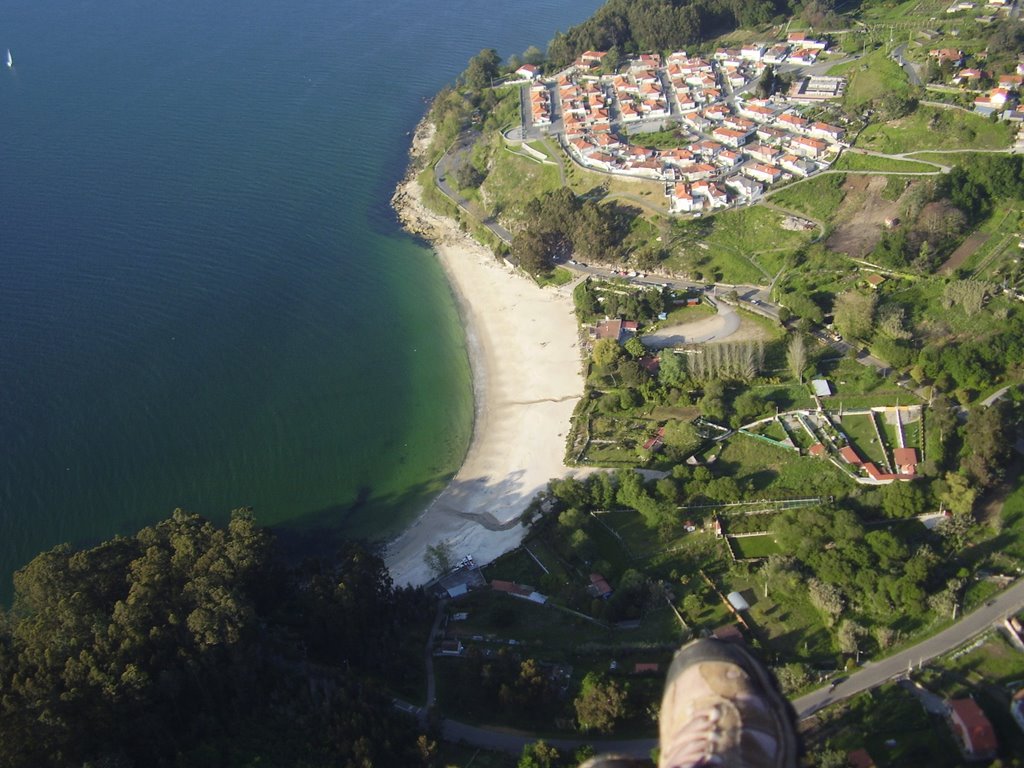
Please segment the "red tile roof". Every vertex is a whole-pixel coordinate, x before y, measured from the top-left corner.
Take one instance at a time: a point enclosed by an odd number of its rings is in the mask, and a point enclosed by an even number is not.
[[[863,463],[861,458],[852,446],[845,446],[840,450],[840,454],[844,460],[853,465],[859,465]]]
[[[899,466],[916,465],[918,461],[916,449],[912,448],[896,448],[894,451],[894,461]]]
[[[513,594],[524,596],[528,596],[533,590],[513,582],[501,580],[491,580],[490,585],[493,590]]]
[[[960,738],[967,752],[972,755],[994,755],[998,747],[997,741],[992,725],[976,702],[970,698],[950,700],[948,704],[955,731]]]

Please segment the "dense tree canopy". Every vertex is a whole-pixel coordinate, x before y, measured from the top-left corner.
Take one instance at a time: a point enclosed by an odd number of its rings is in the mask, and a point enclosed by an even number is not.
[[[593,259],[606,262],[618,261],[623,257],[622,241],[628,231],[632,216],[615,204],[600,204],[594,200],[577,198],[570,189],[563,187],[532,199],[525,205],[522,228],[514,235],[512,247],[513,259],[526,271],[533,273],[547,270],[557,258],[566,258],[573,253],[582,259]]]
[[[616,48],[625,52],[674,50],[699,43],[708,38],[731,30],[739,26],[752,26],[766,23],[776,14],[788,9],[788,4],[780,0],[609,0],[590,19],[557,36],[549,45],[548,56],[551,66],[558,68],[567,65],[587,49],[606,50]]]
[[[0,629],[0,767],[75,765],[221,765],[260,756],[278,765],[325,765],[406,764],[416,738],[409,726],[394,722],[390,706],[361,678],[365,671],[382,669],[394,650],[401,614],[417,604],[393,588],[380,559],[352,546],[336,562],[300,575],[287,571],[274,557],[271,542],[246,510],[235,513],[226,529],[177,510],[172,517],[131,537],[119,537],[82,552],[63,545],[39,556],[16,574],[14,603]]]

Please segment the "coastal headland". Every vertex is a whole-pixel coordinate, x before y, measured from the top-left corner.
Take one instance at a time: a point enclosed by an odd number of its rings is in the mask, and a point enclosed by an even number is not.
[[[463,319],[474,384],[475,422],[468,454],[455,478],[410,527],[387,547],[386,561],[396,584],[423,584],[432,576],[423,559],[427,546],[448,542],[455,557],[471,555],[483,563],[516,546],[522,538],[521,514],[551,478],[571,471],[564,463],[565,438],[574,407],[582,395],[584,383],[570,286],[542,288],[505,264],[459,229],[456,223],[425,208],[414,172],[408,173],[391,201],[407,230],[431,243],[451,284]],[[416,130],[411,153],[413,164],[429,143],[432,128],[425,120]]]

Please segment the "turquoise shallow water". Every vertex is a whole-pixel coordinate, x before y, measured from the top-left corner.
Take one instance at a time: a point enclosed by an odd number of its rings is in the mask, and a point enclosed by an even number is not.
[[[252,505],[263,523],[374,536],[392,532],[441,487],[463,457],[471,431],[472,397],[465,343],[449,288],[430,251],[399,232],[387,200],[405,165],[408,135],[425,108],[424,100],[461,70],[471,55],[488,45],[507,55],[545,41],[598,7],[596,0],[513,0],[501,4],[429,0],[268,0],[162,3],[151,0],[13,0],[0,17],[0,49],[11,47],[16,65],[0,74],[0,595],[9,594],[9,574],[39,551],[62,541],[85,543],[140,527],[181,506],[222,520],[234,506]]]

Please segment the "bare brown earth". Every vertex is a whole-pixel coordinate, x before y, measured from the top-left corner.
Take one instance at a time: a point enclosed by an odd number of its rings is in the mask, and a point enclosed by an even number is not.
[[[835,218],[842,222],[825,243],[831,251],[843,253],[854,258],[862,258],[872,251],[881,238],[886,219],[898,216],[900,202],[885,200],[881,194],[886,185],[886,176],[847,175],[843,188],[846,193]]]
[[[982,232],[975,232],[966,239],[950,256],[942,265],[939,269],[939,273],[947,274],[957,269],[965,263],[989,238],[989,234]]]

